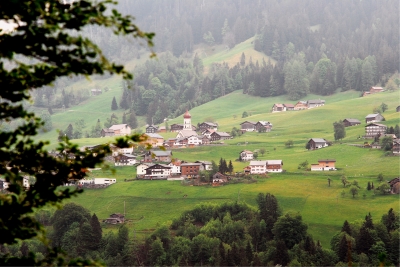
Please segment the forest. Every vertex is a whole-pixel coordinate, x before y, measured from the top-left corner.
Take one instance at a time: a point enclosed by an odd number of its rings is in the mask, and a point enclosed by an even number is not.
[[[398,71],[399,62],[398,21],[398,6],[396,1],[353,1],[340,0],[336,1],[316,0],[257,1],[225,0],[216,2],[204,0],[192,1],[135,1],[121,0],[118,5],[121,12],[135,16],[138,24],[144,29],[156,33],[154,50],[159,54],[158,60],[148,60],[134,69],[135,80],[122,83],[123,96],[117,100],[119,108],[125,110],[129,117],[146,116],[146,122],[158,124],[166,118],[174,118],[185,111],[236,90],[242,90],[246,94],[263,97],[286,95],[289,100],[299,100],[311,93],[323,96],[352,89],[362,92],[375,85],[385,86],[387,90],[394,90],[399,86],[388,79]],[[141,57],[141,46],[125,38],[110,36],[108,30],[92,27],[85,29],[85,34],[93,39],[111,59],[124,62]],[[47,87],[35,92],[35,106],[51,108],[67,108],[83,101],[90,96],[86,91],[70,92],[63,90],[69,82],[76,81],[79,77],[72,80],[66,78],[58,80],[54,87]],[[202,60],[205,50],[222,44],[228,50],[253,36],[253,49],[265,54],[265,59],[255,60],[243,53],[235,66],[216,62],[206,71]],[[132,119],[130,124],[137,127],[137,123]]]
[[[202,204],[182,213],[180,217],[174,219],[169,225],[163,224],[143,238],[137,238],[135,234],[129,233],[128,229],[123,223],[116,232],[112,231],[102,232],[102,224],[95,214],[91,215],[88,210],[74,203],[69,203],[52,214],[48,211],[42,210],[35,215],[39,222],[51,229],[48,234],[53,246],[62,248],[70,257],[95,260],[103,262],[108,266],[196,266],[200,265],[221,266],[310,266],[347,266],[352,263],[357,266],[398,265],[399,216],[391,208],[387,213],[376,215],[366,214],[365,218],[352,222],[344,221],[341,229],[332,237],[329,248],[322,247],[320,242],[310,235],[300,213],[284,213],[280,207],[277,199],[274,195],[261,193],[256,196],[257,209],[238,202],[231,202],[218,205],[212,204]],[[37,240],[33,239],[12,245],[1,245],[0,256],[9,253],[20,258],[34,252],[39,259],[46,257],[46,248]]]

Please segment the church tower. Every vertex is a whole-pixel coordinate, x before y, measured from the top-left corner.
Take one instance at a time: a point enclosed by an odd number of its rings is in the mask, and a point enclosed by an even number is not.
[[[191,116],[188,111],[186,111],[183,117],[184,117],[184,121],[183,130],[192,130],[191,120]]]

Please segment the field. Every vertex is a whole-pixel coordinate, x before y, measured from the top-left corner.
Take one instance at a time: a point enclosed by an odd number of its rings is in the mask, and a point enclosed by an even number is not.
[[[357,138],[364,133],[364,124],[346,129],[347,136],[339,142],[333,142],[332,146],[315,151],[305,150],[305,144],[311,137],[324,138],[333,141],[333,121],[346,118],[356,118],[363,122],[364,117],[383,102],[390,107],[383,115],[386,119],[384,124],[394,126],[399,123],[399,113],[394,112],[398,103],[398,92],[386,92],[360,98],[359,92],[349,91],[325,97],[326,105],[315,109],[295,112],[269,113],[273,103],[289,102],[284,97],[266,98],[258,98],[245,95],[238,91],[189,111],[192,116],[192,123],[196,124],[211,116],[219,123],[221,131],[229,131],[245,120],[253,121],[267,120],[273,123],[273,131],[269,133],[247,133],[238,138],[226,141],[222,145],[173,150],[173,157],[189,161],[202,160],[213,160],[218,162],[221,157],[233,163],[235,171],[240,171],[248,164],[236,161],[241,150],[266,149],[266,153],[258,159],[282,159],[286,173],[257,178],[257,183],[247,184],[234,184],[216,188],[205,186],[185,186],[176,181],[123,181],[135,177],[135,167],[117,167],[115,175],[108,170],[93,171],[92,177],[117,177],[117,183],[105,189],[87,190],[80,196],[72,200],[94,212],[102,219],[115,212],[124,212],[124,202],[130,231],[139,234],[147,234],[158,225],[170,223],[173,218],[201,203],[219,203],[239,200],[256,208],[255,199],[258,193],[272,193],[277,197],[284,212],[300,212],[314,238],[320,240],[325,247],[329,247],[329,241],[333,234],[338,231],[345,220],[354,221],[363,219],[370,211],[375,221],[379,221],[381,216],[391,208],[399,211],[399,198],[395,195],[379,195],[365,189],[369,181],[378,186],[377,175],[382,172],[386,180],[399,176],[399,157],[386,156],[382,150],[358,148],[348,144],[362,144],[365,140]],[[311,164],[322,158],[335,158],[338,171],[332,172],[313,172],[301,171],[297,169],[298,164],[306,160]],[[354,199],[347,188],[344,189],[340,179],[341,175],[346,175],[350,181],[357,180],[362,188]],[[84,145],[110,140],[102,139],[81,139],[79,144]],[[289,139],[293,140],[294,146],[287,149],[284,144]],[[241,118],[243,111],[251,112],[251,117]],[[182,118],[176,118],[169,123],[181,123]],[[320,98],[319,96],[308,96],[307,99]],[[166,133],[164,137],[172,137],[173,133]],[[327,178],[333,179],[329,188]],[[105,226],[107,231],[116,227]]]

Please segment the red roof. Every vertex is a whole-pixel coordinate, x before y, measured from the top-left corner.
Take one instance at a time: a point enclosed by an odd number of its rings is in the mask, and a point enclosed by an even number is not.
[[[183,117],[186,118],[191,118],[191,116],[189,112],[187,111],[189,110],[187,110],[184,115]]]

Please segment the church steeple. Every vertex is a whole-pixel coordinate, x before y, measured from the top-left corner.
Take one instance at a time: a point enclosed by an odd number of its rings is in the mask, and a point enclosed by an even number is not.
[[[187,111],[189,110],[187,110],[184,115],[183,118],[184,116],[184,121],[183,130],[192,130],[191,121],[191,116],[189,112]]]

